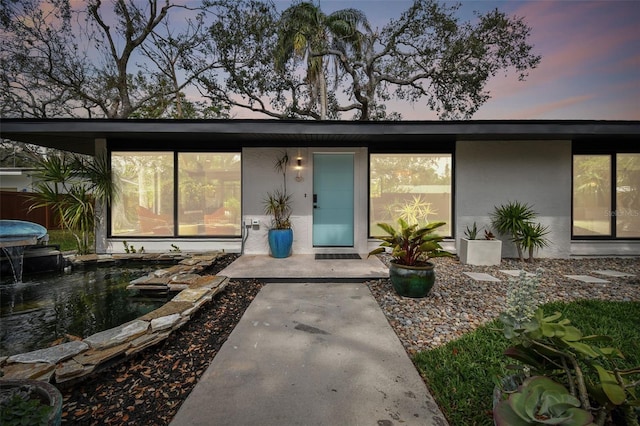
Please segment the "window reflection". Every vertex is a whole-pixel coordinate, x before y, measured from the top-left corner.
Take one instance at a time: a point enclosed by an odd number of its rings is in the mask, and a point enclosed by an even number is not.
[[[119,236],[241,236],[241,231],[241,160],[240,153],[177,153],[177,174],[174,168],[174,152],[112,152],[111,157],[113,175],[122,191],[112,205],[111,216],[111,235]],[[177,204],[177,221],[173,214]],[[176,181],[178,193],[173,194]]]
[[[174,204],[174,180],[173,153],[161,152],[112,152],[111,159],[113,176],[117,181],[121,193],[114,201],[112,207],[112,220],[111,227],[112,235],[117,236],[135,235],[172,236],[174,232],[173,208]]]
[[[631,238],[640,237],[640,154],[617,154],[616,165],[617,176],[616,183],[616,208],[615,212],[616,228],[616,236],[620,238]]]
[[[452,156],[448,154],[372,154],[370,158],[370,211],[369,232],[371,236],[381,235],[382,231],[376,224],[383,222],[396,226],[398,218],[402,218],[409,223],[416,223],[424,225],[430,222],[443,221],[447,224],[438,230],[441,235],[451,236],[451,168]]]
[[[178,185],[179,189],[178,230],[180,236],[204,235],[211,236],[241,236],[241,218],[240,213],[241,186],[240,153],[178,153]]]

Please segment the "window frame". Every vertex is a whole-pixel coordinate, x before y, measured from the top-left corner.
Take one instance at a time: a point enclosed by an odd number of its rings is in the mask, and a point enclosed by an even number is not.
[[[633,154],[640,155],[640,149],[629,146],[631,142],[613,142],[609,140],[591,140],[587,141],[580,141],[579,145],[574,141],[572,145],[571,168],[571,241],[621,241],[640,240],[640,237],[617,237],[617,222],[615,213],[617,209],[617,166],[619,154]],[[574,204],[575,156],[579,155],[608,156],[611,168],[610,173],[610,184],[609,217],[610,235],[574,235]]]
[[[184,149],[178,150],[161,147],[155,148],[141,147],[137,147],[133,144],[126,149],[123,149],[123,143],[119,141],[107,149],[109,166],[111,169],[112,154],[115,152],[133,153],[140,152],[155,152],[171,154],[173,157],[173,189],[174,193],[173,204],[173,229],[171,235],[113,235],[112,224],[113,217],[112,210],[112,205],[108,206],[106,223],[107,229],[107,238],[134,240],[143,240],[182,239],[200,240],[207,239],[233,239],[237,240],[242,239],[242,233],[238,235],[181,235],[179,231],[179,169],[179,154],[188,153],[221,154],[236,154],[240,156],[240,168],[239,172],[240,192],[242,196],[242,170],[243,166],[242,153],[242,149],[218,149],[214,151],[205,151],[201,149]],[[242,199],[240,199],[240,216],[242,219]]]
[[[377,237],[371,235],[371,156],[384,154],[393,155],[403,154],[426,155],[451,155],[451,180],[450,215],[451,219],[450,228],[451,235],[443,236],[444,239],[449,240],[454,238],[456,222],[455,205],[456,175],[455,170],[456,166],[455,145],[455,141],[439,141],[433,149],[418,148],[406,149],[401,148],[377,147],[368,150],[367,161],[367,239],[376,239]]]

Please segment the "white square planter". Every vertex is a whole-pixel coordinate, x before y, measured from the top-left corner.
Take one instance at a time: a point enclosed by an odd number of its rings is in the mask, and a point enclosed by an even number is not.
[[[501,262],[501,248],[502,244],[501,240],[475,240],[461,239],[458,253],[461,263],[473,265],[499,265]]]

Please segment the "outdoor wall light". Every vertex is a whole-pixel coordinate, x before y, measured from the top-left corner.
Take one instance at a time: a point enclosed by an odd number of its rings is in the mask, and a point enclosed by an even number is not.
[[[301,174],[302,168],[302,159],[299,155],[296,160],[296,164],[295,168],[297,172],[296,178],[295,178],[297,182],[301,182],[304,180]]]

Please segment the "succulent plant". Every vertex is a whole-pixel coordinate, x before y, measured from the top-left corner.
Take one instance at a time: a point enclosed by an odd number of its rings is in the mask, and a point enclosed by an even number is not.
[[[590,412],[581,408],[579,400],[570,394],[564,386],[544,376],[535,376],[525,379],[517,391],[509,395],[508,399],[500,401],[494,409],[494,419],[496,426],[547,425],[584,426],[593,425],[593,417]]]

